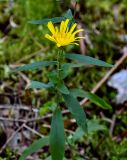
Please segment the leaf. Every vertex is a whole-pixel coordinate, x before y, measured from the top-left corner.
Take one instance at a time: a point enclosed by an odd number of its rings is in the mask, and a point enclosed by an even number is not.
[[[69,68],[75,68],[84,66],[86,65],[82,63],[80,64],[70,63],[66,63],[62,65],[62,70],[64,68],[68,69]]]
[[[81,89],[71,89],[70,91],[73,96],[76,97],[84,97],[82,98],[86,97],[87,98],[98,106],[104,109],[112,109],[111,105],[110,105],[101,98],[99,97],[95,94],[88,92],[85,91]]]
[[[56,70],[49,72],[48,75],[49,81],[51,81],[54,85],[58,83],[58,74]]]
[[[18,67],[12,71],[15,71],[13,72],[17,71],[21,71],[30,70],[31,68],[31,70],[35,69],[39,69],[43,67],[45,67],[51,65],[57,64],[57,62],[55,61],[43,61],[41,62],[36,62],[24,65],[25,66]]]
[[[20,160],[26,160],[27,156],[28,156],[33,153],[37,151],[43,147],[47,145],[49,145],[49,137],[45,137],[43,138],[42,138],[33,142],[30,146],[26,149],[25,150],[19,159]]]
[[[78,125],[86,132],[87,132],[87,128],[86,115],[83,109],[83,107],[82,109],[79,103],[76,98],[74,98],[71,94],[67,95],[63,94],[63,96],[65,103],[69,110],[72,114],[76,120]]]
[[[52,119],[51,125],[50,138],[50,145],[52,160],[63,160],[65,147],[65,141],[64,126],[62,117],[60,109],[57,106],[57,108],[54,112]]]
[[[46,24],[50,21],[53,23],[60,23],[62,21],[67,19],[67,18],[71,20],[73,17],[71,9],[69,9],[63,17],[57,17],[45,19],[39,20],[32,20],[27,23],[36,24]]]
[[[68,26],[70,29],[75,22],[76,24],[76,22],[73,16],[71,9],[68,9],[65,15],[64,16],[65,18],[70,20]]]
[[[75,132],[72,138],[74,142],[78,140],[84,136],[85,134],[83,130],[81,129],[83,128],[78,127]],[[88,125],[88,124],[87,123],[87,125]]]
[[[62,80],[66,78],[70,73],[70,69],[67,67],[65,67],[61,66],[60,75],[60,77]]]
[[[55,18],[51,18],[40,20],[32,20],[27,23],[36,24],[46,24],[50,21],[53,23],[59,23],[67,18],[64,17],[53,17]]]
[[[114,66],[105,62],[92,57],[78,54],[72,53],[70,54],[65,54],[65,57],[69,59],[75,60],[88,64],[100,66],[106,67],[110,67]]]
[[[88,130],[88,134],[94,133],[99,131],[106,130],[106,127],[104,125],[98,124],[100,123],[96,120],[87,120]],[[73,136],[73,140],[76,141],[83,137],[85,135],[82,129],[83,128],[78,127],[75,132]]]
[[[71,19],[69,20],[73,19],[73,15],[71,9],[68,9],[65,15],[63,16],[66,18]]]
[[[33,88],[42,89],[47,89],[53,87],[53,84],[50,82],[47,84],[41,82],[35,81],[31,81],[30,84],[29,88]]]
[[[57,86],[58,90],[63,94],[69,94],[69,92],[68,88],[64,85],[64,82],[60,82]]]
[[[95,119],[91,120],[88,120],[88,134],[90,134],[94,132],[105,130],[106,130],[106,127],[104,125],[100,124],[99,125],[99,121]]]

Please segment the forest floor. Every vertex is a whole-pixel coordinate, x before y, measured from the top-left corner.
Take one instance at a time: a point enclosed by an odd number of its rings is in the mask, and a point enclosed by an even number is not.
[[[81,0],[79,4],[76,5],[76,11],[75,18],[79,26],[85,29],[85,41],[80,41],[80,47],[71,45],[66,47],[66,52],[72,52],[97,58],[114,65],[113,68],[108,68],[93,66],[86,66],[81,68],[70,70],[69,76],[65,80],[68,87],[79,88],[95,93],[102,98],[112,106],[113,110],[106,110],[84,99],[79,99],[86,113],[88,120],[88,135],[84,135],[81,130],[77,127],[73,118],[63,105],[64,125],[66,129],[68,143],[71,145],[66,146],[66,150],[65,154],[67,159],[74,160],[127,160],[127,102],[127,86],[126,82],[127,78],[126,62],[127,52],[126,46],[127,42],[127,1],[125,0],[117,1],[119,0],[93,0],[85,1]],[[74,13],[75,4],[74,0],[57,1],[53,0],[38,0],[34,1],[30,0],[25,1],[21,0],[9,0],[7,1],[0,1],[0,160],[17,160],[25,148],[26,148],[35,140],[41,137],[48,135],[50,130],[50,124],[52,115],[51,111],[54,105],[55,93],[51,93],[46,90],[33,90],[25,89],[30,80],[38,80],[46,83],[48,81],[47,76],[47,72],[51,70],[53,67],[48,67],[41,70],[32,70],[15,73],[11,71],[16,67],[21,65],[38,61],[49,60],[56,60],[56,46],[44,37],[48,30],[46,25],[35,25],[28,23],[29,21],[61,16],[70,8]],[[39,151],[28,157],[28,160],[50,159],[49,147],[45,146]],[[117,78],[113,81],[112,76],[117,74]]]

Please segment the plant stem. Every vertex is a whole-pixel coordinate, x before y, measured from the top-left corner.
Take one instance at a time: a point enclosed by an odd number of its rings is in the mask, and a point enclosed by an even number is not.
[[[57,66],[58,78],[60,81],[60,74],[61,68],[61,64],[63,60],[64,53],[62,49],[58,51],[57,60]]]
[[[58,75],[57,73],[58,77],[58,81],[60,84],[61,80],[61,74],[60,76],[61,72],[60,74],[61,69],[61,65],[63,58],[63,50],[58,50],[57,59],[57,71]],[[57,99],[56,100],[58,106],[61,101],[61,95],[59,91],[57,91]]]
[[[60,62],[60,58],[61,54],[60,56],[60,50],[58,51],[57,60],[57,69],[58,75],[58,79],[60,79],[60,66],[61,68]]]

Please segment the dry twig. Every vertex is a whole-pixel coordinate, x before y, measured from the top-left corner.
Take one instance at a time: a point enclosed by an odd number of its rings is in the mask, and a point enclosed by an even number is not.
[[[24,127],[28,130],[29,130],[35,134],[43,138],[45,136],[41,134],[34,129],[25,124],[24,124],[23,128]]]

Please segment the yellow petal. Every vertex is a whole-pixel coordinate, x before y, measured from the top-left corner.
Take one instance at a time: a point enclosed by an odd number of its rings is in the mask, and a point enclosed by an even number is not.
[[[68,28],[69,19],[66,19],[65,24],[64,22],[64,27],[63,32],[64,32],[68,29],[67,26]]]
[[[75,23],[71,28],[69,32],[70,33],[72,33],[77,25],[77,23]]]
[[[74,44],[78,46],[80,45],[77,43],[71,43],[69,44]]]
[[[74,39],[85,39],[85,37],[77,37]]]
[[[71,35],[76,36],[74,35],[80,32],[84,31],[84,29],[80,29],[78,30],[77,30]]]
[[[54,42],[56,42],[56,41],[53,37],[48,34],[46,34],[45,37],[46,38]]]
[[[69,27],[67,25],[66,34],[69,30]]]
[[[64,28],[65,24],[65,22],[63,20],[60,25],[60,32],[62,32]]]
[[[56,33],[58,33],[58,27],[57,26],[55,27]]]
[[[52,34],[55,34],[55,29],[53,24],[50,20],[50,22],[48,22],[48,28]]]
[[[57,42],[57,47],[61,47],[62,46],[58,43]]]

